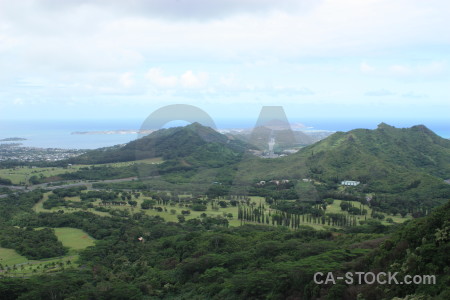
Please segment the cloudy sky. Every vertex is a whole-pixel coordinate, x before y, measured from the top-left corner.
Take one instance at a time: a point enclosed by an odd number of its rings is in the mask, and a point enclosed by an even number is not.
[[[142,119],[164,105],[182,103],[195,105],[203,109],[216,119],[249,118],[255,121],[262,106],[282,105],[290,119],[301,121],[315,118],[358,119],[369,119],[377,121],[408,120],[414,123],[424,123],[428,120],[447,120],[450,109],[450,17],[450,0],[276,0],[136,0],[132,1],[106,0],[91,1],[27,0],[14,1],[0,0],[0,118],[16,120],[27,119],[112,119],[117,118]]]

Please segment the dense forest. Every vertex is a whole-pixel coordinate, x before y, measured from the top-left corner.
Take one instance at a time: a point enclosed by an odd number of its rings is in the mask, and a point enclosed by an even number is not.
[[[82,229],[97,240],[96,245],[80,252],[79,267],[59,272],[58,276],[42,274],[23,279],[10,277],[0,278],[0,291],[3,299],[254,299],[377,299],[416,294],[443,298],[449,295],[449,275],[450,225],[449,220],[450,202],[434,211],[426,217],[416,219],[401,225],[380,228],[374,227],[361,234],[345,228],[338,231],[315,230],[304,225],[290,231],[287,227],[272,227],[253,225],[230,227],[219,218],[207,217],[180,222],[166,222],[159,217],[148,216],[143,213],[136,213],[128,217],[100,216],[87,212],[64,213],[60,212],[35,214],[29,208],[43,196],[41,191],[13,196],[14,202],[7,198],[1,200],[1,208],[12,210],[9,218],[2,221],[1,246],[12,248],[32,258],[63,255],[65,250],[56,239],[52,230],[43,228],[69,227]],[[405,289],[394,285],[376,286],[368,284],[350,285],[343,283],[319,285],[312,280],[315,272],[341,273],[363,271],[381,271],[398,271],[402,274],[432,274],[437,276],[437,283],[433,285],[412,285]],[[88,192],[84,198],[99,197],[108,198],[108,193]],[[80,193],[79,188],[66,191],[56,191],[60,196]]]
[[[290,156],[273,160],[256,158],[245,153],[249,146],[196,124],[186,128],[160,131],[126,146],[97,150],[80,157],[85,162],[110,162],[137,158],[136,153],[163,159],[156,164],[143,161],[112,165],[90,165],[49,177],[41,176],[30,177],[31,188],[13,190],[3,186],[0,201],[0,250],[37,263],[62,257],[58,267],[34,269],[32,273],[19,273],[24,263],[0,264],[0,299],[347,299],[446,299],[450,297],[450,257],[450,185],[442,180],[450,177],[448,163],[450,145],[422,126],[399,130],[383,123],[374,131],[360,130],[335,134]],[[406,285],[380,284],[364,281],[357,284],[343,281],[320,283],[314,281],[316,272],[331,273],[337,276],[358,272],[398,272],[398,279],[408,275],[434,275],[435,283]],[[74,243],[65,246],[58,235],[61,229],[78,231],[95,241],[83,249]],[[359,180],[358,186],[342,186],[341,180]],[[122,179],[128,177],[132,180],[101,182],[105,179]],[[67,186],[60,182],[52,185],[55,180],[67,180]]]
[[[44,228],[40,230],[34,230],[31,228],[27,228],[23,229],[10,226],[0,227],[0,247],[9,248],[16,250],[20,254],[30,259],[40,259],[61,256],[67,253],[67,251],[62,244],[57,238],[52,230],[48,228]]]

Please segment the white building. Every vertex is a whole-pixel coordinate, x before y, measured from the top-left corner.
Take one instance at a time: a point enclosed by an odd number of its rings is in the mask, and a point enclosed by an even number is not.
[[[356,186],[360,184],[360,182],[359,181],[355,181],[345,180],[346,181],[342,181],[341,184],[341,185],[348,186]]]

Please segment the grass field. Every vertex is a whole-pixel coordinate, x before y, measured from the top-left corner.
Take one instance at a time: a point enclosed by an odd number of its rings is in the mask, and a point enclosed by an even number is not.
[[[66,173],[71,173],[75,172],[84,167],[88,167],[88,165],[73,165],[67,168],[59,167],[17,167],[4,169],[0,169],[0,178],[9,179],[12,183],[17,185],[22,184],[29,184],[29,179],[31,176],[44,177],[50,177],[55,176]],[[124,162],[104,164],[99,164],[96,166],[105,166],[120,167],[129,166],[138,163],[155,164],[159,164],[163,162],[162,158],[158,157],[159,158],[153,158],[128,162]]]
[[[38,213],[46,211],[47,212],[51,211],[52,210],[47,210],[43,208],[43,203],[48,199],[48,195],[52,192],[47,192],[49,193],[44,193],[43,197],[44,198],[39,201],[33,206],[33,210]]]
[[[205,211],[194,211],[187,207],[170,206],[170,205],[164,206],[166,205],[155,205],[167,209],[167,211],[159,212],[153,209],[145,210],[146,214],[151,215],[157,215],[163,218],[167,221],[174,222],[178,222],[177,216],[180,215],[182,210],[190,210],[190,214],[185,216],[186,220],[197,218],[203,213],[210,217],[221,216],[225,213],[226,214],[230,213],[233,215],[233,219],[229,219],[229,226],[239,226],[241,221],[237,220],[238,212],[238,208],[236,207],[230,206],[226,208],[220,208],[217,210],[212,210],[210,205],[207,205],[208,209]],[[170,213],[171,210],[175,210],[177,212],[174,214]]]
[[[68,255],[62,257],[39,260],[30,260],[18,254],[15,250],[11,249],[0,248],[0,262],[4,267],[5,270],[8,266],[8,276],[27,276],[38,273],[46,273],[59,271],[63,268],[68,268],[79,267],[76,263],[78,256],[77,252],[95,244],[93,243],[96,241],[85,232],[79,229],[65,227],[67,228],[54,228],[56,237],[62,242],[64,246],[68,247],[69,251]],[[7,274],[1,271],[0,271],[0,274]]]
[[[127,162],[110,163],[97,165],[98,166],[103,166],[120,167],[129,166],[138,163],[155,164],[159,164],[165,161],[160,157],[155,157],[157,158],[152,158],[140,160],[133,161]]]
[[[38,213],[41,212],[58,212],[56,211],[62,210],[70,212],[81,211],[81,209],[71,208],[59,207],[55,207],[51,209],[44,209],[43,207],[43,203],[48,199],[48,195],[52,192],[47,192],[46,194],[45,192],[43,199],[38,202],[33,206],[33,210]],[[85,210],[101,216],[107,216],[111,215],[109,213],[97,211],[91,208]],[[80,201],[80,197],[68,197],[67,200],[74,201]]]
[[[177,205],[173,206],[167,205],[155,205],[155,207],[160,207],[164,209],[161,213],[153,209],[141,210],[140,205],[146,197],[141,196],[137,199],[138,205],[136,208],[131,208],[127,206],[110,206],[114,209],[124,210],[128,209],[132,213],[143,211],[148,215],[155,216],[159,216],[165,219],[165,221],[172,222],[178,222],[177,216],[180,215],[182,210],[190,210],[190,214],[185,216],[186,220],[197,218],[203,213],[210,217],[221,216],[225,214],[231,213],[234,218],[228,219],[229,226],[236,227],[241,225],[241,220],[238,219],[238,207],[229,206],[225,208],[219,208],[214,211],[209,203],[206,211],[194,211],[188,207],[180,207]],[[254,196],[250,196],[250,202],[258,206],[261,204],[266,206],[265,211],[268,215],[269,211],[273,212],[274,210],[269,208],[263,197]],[[319,230],[327,229],[329,226],[320,224],[306,223],[301,224],[306,225]],[[260,223],[247,221],[243,221],[242,224],[257,224],[265,226],[266,225]],[[171,214],[171,210],[176,210],[175,214]],[[337,207],[340,210],[339,204]]]
[[[149,209],[145,210],[141,209],[141,203],[149,198],[141,195],[136,200],[138,204],[134,209],[128,205],[124,206],[107,206],[107,208],[115,210],[128,210],[131,214],[142,211],[149,215],[162,217],[165,221],[172,222],[178,222],[178,215],[182,215],[181,210],[190,210],[190,215],[184,215],[186,220],[198,218],[204,213],[210,217],[221,216],[226,217],[230,213],[232,214],[233,218],[227,218],[229,222],[229,226],[239,226],[243,223],[237,219],[238,215],[238,207],[229,205],[228,207],[224,208],[212,209],[211,204],[207,204],[207,211],[195,211],[188,207],[184,206],[181,200],[181,204],[169,205],[160,205],[156,204],[155,207],[160,207],[164,210],[160,212],[154,209]],[[57,211],[61,209],[68,212],[79,211],[79,208],[64,208],[66,207],[52,208],[51,210],[47,210],[42,207],[43,202],[48,198],[48,194],[46,194],[43,200],[39,202],[33,207],[36,212],[47,211]],[[335,199],[333,203],[327,206],[326,213],[340,213],[347,214],[349,213],[341,210],[340,205],[342,201]],[[388,218],[392,218],[395,223],[401,223],[411,218],[410,214],[404,218],[398,215],[396,216],[392,216],[385,214],[385,219],[380,222],[385,225],[391,224],[385,220]],[[261,204],[265,205],[265,209],[266,215],[271,210],[265,202],[263,197],[252,196],[250,202],[258,206]],[[362,208],[367,210],[367,217],[355,215],[357,222],[366,220],[364,219],[369,219],[372,212],[371,208],[366,205],[362,205]],[[307,223],[308,222],[302,224],[318,229],[325,229],[329,227],[327,224]],[[90,207],[87,211],[104,216],[110,215],[110,212],[105,212],[97,211]],[[80,201],[79,197],[71,197],[65,199],[72,201]],[[360,203],[358,202],[352,202],[355,207],[360,208]],[[100,204],[100,200],[93,203],[96,207]],[[245,224],[257,224],[259,223],[246,221]],[[181,195],[180,198],[186,197],[189,195]]]
[[[13,264],[8,265],[7,272],[3,271],[0,271],[0,274],[13,277],[26,277],[37,274],[58,272],[64,268],[75,268],[79,266],[76,262],[78,259],[78,255],[69,255],[67,256],[44,260],[28,260],[24,262],[18,264],[12,265]]]
[[[13,184],[29,184],[29,178],[34,175],[38,177],[49,177],[64,173],[69,173],[78,171],[82,167],[86,167],[82,165],[75,165],[70,168],[54,167],[48,167],[43,168],[39,167],[34,168],[28,167],[18,167],[6,169],[0,169],[0,177],[11,180]]]
[[[26,257],[19,255],[15,250],[11,249],[1,248],[0,246],[0,264],[5,265],[11,265],[23,263],[29,260]]]
[[[327,206],[326,213],[341,213],[348,214],[348,213],[341,210],[340,205],[342,201],[343,200],[337,200],[335,199],[333,203],[333,204]],[[385,219],[381,222],[385,225],[386,225],[390,224],[385,220],[388,218],[392,218],[395,223],[401,223],[407,220],[412,218],[413,217],[409,214],[404,218],[399,215],[394,216],[383,213],[385,215]],[[367,211],[367,219],[369,219],[371,215],[372,211],[372,209],[366,205],[362,205],[362,209],[366,209]],[[360,207],[360,203],[355,201],[348,201],[352,203],[353,203],[354,206],[358,208]],[[359,220],[364,220],[364,216],[356,216],[358,221]]]
[[[203,213],[206,213],[209,217],[220,216],[230,213],[233,215],[233,219],[229,219],[229,226],[239,226],[241,221],[237,220],[238,212],[238,207],[229,206],[225,208],[220,208],[216,210],[212,209],[210,204],[207,205],[207,211],[194,211],[188,207],[180,207],[178,204],[174,206],[168,205],[155,205],[156,207],[160,207],[164,209],[161,213],[153,209],[141,210],[140,205],[144,200],[149,198],[141,195],[139,198],[135,199],[138,203],[137,208],[132,208],[128,206],[110,206],[114,209],[124,210],[128,209],[131,213],[135,212],[144,211],[148,215],[159,216],[165,219],[165,221],[172,222],[178,222],[177,216],[180,215],[182,210],[190,210],[190,214],[185,216],[186,220],[197,218]],[[251,197],[251,201],[260,204],[258,203],[265,200],[261,197]],[[176,210],[175,214],[171,213],[171,210]],[[181,195],[180,198],[184,198]]]
[[[66,228],[54,228],[56,237],[61,241],[64,246],[68,247],[72,250],[78,251],[94,245],[94,239],[82,230],[74,228],[70,228],[64,227]]]

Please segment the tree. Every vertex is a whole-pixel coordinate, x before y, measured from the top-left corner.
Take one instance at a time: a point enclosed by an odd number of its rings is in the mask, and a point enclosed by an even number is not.
[[[227,202],[222,200],[217,203],[221,206],[219,207],[226,208],[228,206]]]
[[[141,208],[144,209],[149,209],[154,207],[152,206],[156,203],[155,202],[154,200],[146,199],[141,204]]]
[[[207,210],[207,206],[202,204],[196,204],[192,205],[192,210],[197,211],[205,211]]]

